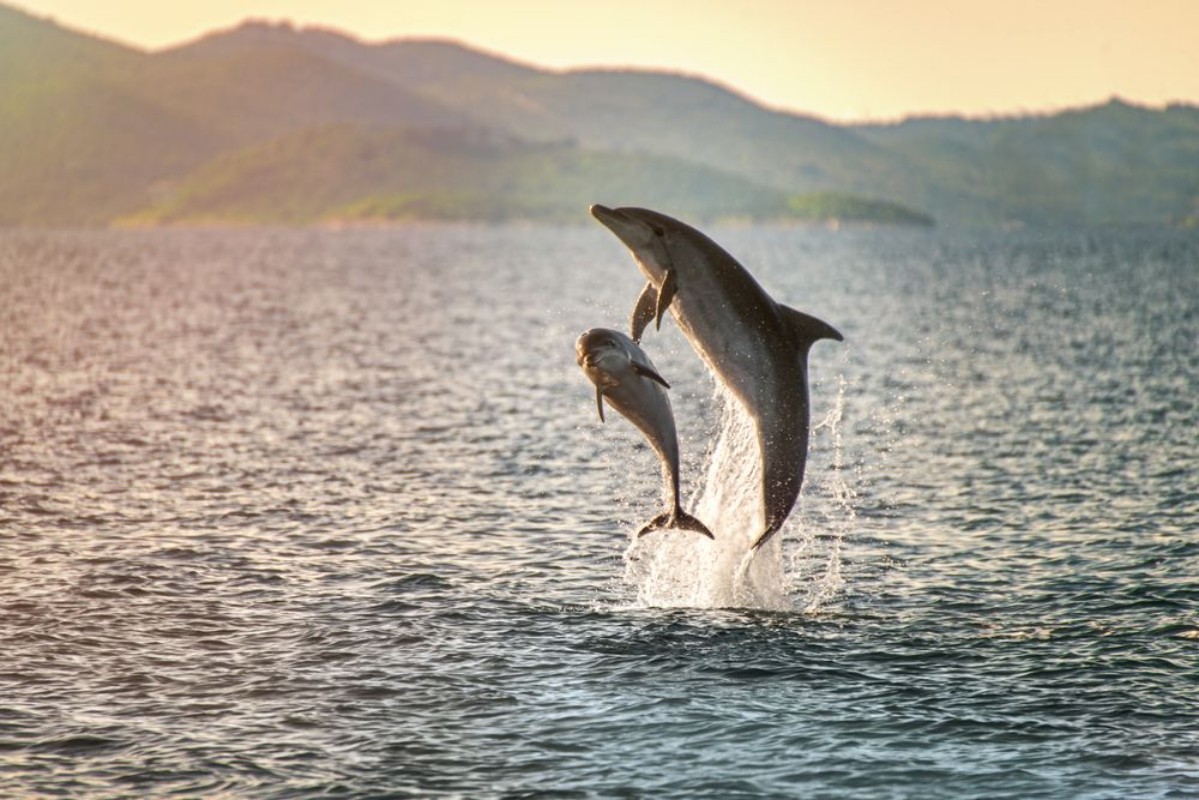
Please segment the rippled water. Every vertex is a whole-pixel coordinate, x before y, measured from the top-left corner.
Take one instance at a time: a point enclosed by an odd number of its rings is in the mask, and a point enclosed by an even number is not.
[[[622,419],[597,422],[591,388],[573,363],[572,340],[586,326],[622,327],[641,282],[624,248],[602,228],[429,227],[396,230],[0,233],[0,794],[16,797],[926,797],[1115,798],[1199,797],[1199,237],[1161,232],[969,234],[728,229],[713,232],[779,298],[836,324],[847,343],[818,343],[812,355],[814,441],[804,494],[775,552],[738,584],[711,565],[729,553],[690,534],[656,534],[631,547],[629,536],[662,505],[655,457]],[[720,515],[739,504],[737,460],[714,446],[722,429],[732,453],[745,444],[690,347],[669,322],[645,344],[668,379],[686,453],[686,504]]]

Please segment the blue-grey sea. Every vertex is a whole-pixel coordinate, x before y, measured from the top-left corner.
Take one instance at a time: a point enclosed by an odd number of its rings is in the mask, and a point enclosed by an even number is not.
[[[0,797],[99,798],[1199,798],[1199,234],[1179,231],[972,232],[709,227],[777,299],[836,325],[846,342],[820,341],[810,353],[813,442],[803,494],[777,544],[746,560],[756,510],[753,448],[743,420],[668,317],[643,343],[671,387],[684,453],[684,502],[717,532],[715,544],[685,531],[632,536],[663,504],[660,466],[635,429],[613,412],[600,424],[592,388],[574,362],[573,339],[589,326],[623,327],[643,281],[623,245],[581,211],[576,227],[419,225],[386,229],[0,232]]]

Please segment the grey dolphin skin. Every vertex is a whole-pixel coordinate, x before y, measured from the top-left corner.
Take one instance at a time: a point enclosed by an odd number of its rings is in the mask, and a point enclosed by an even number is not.
[[[669,309],[692,346],[718,378],[732,391],[754,421],[762,466],[764,529],[754,542],[753,549],[760,548],[782,527],[798,496],[804,475],[809,435],[809,404],[807,380],[807,355],[812,344],[821,339],[844,340],[841,334],[827,323],[774,301],[741,264],[703,233],[664,214],[641,208],[610,208],[594,204],[590,213],[624,242],[647,281],[630,319],[632,339],[637,342],[651,319],[659,328],[664,312]]]
[[[627,336],[617,331],[595,327],[581,334],[576,341],[577,362],[596,388],[596,398],[600,419],[604,420],[603,405],[605,399],[640,430],[660,457],[671,491],[671,506],[638,530],[638,537],[655,530],[675,528],[696,531],[710,538],[715,538],[704,524],[682,510],[680,502],[679,449],[676,428],[670,403],[665,390],[670,386],[659,374],[644,351]]]

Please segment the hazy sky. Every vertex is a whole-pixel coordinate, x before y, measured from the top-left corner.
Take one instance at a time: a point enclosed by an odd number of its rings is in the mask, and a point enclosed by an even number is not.
[[[150,49],[176,44],[251,17],[333,27],[370,41],[409,37],[447,37],[544,67],[629,66],[669,69],[707,76],[770,105],[841,120],[884,119],[917,113],[957,112],[973,115],[1045,110],[1094,103],[1115,95],[1154,106],[1177,100],[1199,104],[1199,0],[557,0],[104,0],[13,0],[17,6],[65,25]]]

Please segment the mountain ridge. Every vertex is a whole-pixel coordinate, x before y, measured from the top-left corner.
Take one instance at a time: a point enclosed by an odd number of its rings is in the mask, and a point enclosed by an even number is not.
[[[253,195],[256,221],[319,221],[341,208],[392,210],[403,219],[425,207],[430,214],[506,220],[513,208],[532,218],[571,218],[600,196],[624,204],[664,203],[679,213],[713,217],[843,219],[880,223],[975,225],[1014,224],[1192,224],[1199,215],[1199,109],[1185,104],[1158,111],[1119,101],[1046,115],[996,118],[919,117],[888,124],[838,125],[799,113],[767,109],[741,93],[699,76],[657,71],[607,69],[547,70],[446,39],[396,39],[370,44],[332,29],[253,21],[151,53],[81,34],[0,4],[0,42],[22,42],[0,56],[0,110],[8,122],[0,137],[0,225],[86,225],[189,219],[185,199],[203,203],[205,218],[221,219],[211,193],[218,173],[231,216]],[[308,171],[338,185],[306,192],[339,197],[337,206],[295,214],[296,180],[287,171]],[[472,163],[470,152],[421,145],[421,130],[467,149],[480,141],[517,143]],[[373,180],[345,158],[383,145],[400,149]],[[424,193],[430,198],[475,196],[464,205],[395,201]],[[286,169],[274,162],[282,152],[294,160]],[[441,166],[407,161],[419,154]]]

